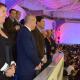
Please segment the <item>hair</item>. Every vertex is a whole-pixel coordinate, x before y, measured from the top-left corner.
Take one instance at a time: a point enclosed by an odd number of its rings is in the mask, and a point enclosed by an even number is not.
[[[75,62],[71,61],[70,64],[71,65],[75,64]]]
[[[7,7],[4,3],[0,3],[0,8],[3,7]]]
[[[13,11],[17,11],[14,9],[10,9],[9,12],[10,13]]]
[[[43,19],[45,18],[42,16],[36,16],[36,22],[39,22]]]
[[[22,13],[20,11],[16,10],[17,15],[18,13]]]
[[[36,16],[32,14],[27,14],[24,19],[24,23],[28,22],[29,17],[32,16]]]

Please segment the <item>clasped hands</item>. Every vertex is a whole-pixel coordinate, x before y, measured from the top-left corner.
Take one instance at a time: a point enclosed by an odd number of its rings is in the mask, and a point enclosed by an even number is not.
[[[36,66],[35,70],[41,70],[42,64],[40,62],[40,64]]]
[[[16,68],[14,64],[12,64],[12,66],[11,64],[9,68],[8,66],[8,68],[5,72],[6,77],[13,77],[15,73],[15,68]]]

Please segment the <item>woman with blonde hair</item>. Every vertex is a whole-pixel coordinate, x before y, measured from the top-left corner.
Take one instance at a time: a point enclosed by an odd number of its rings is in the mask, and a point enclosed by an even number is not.
[[[14,76],[15,70],[15,62],[10,59],[12,59],[11,56],[11,44],[8,38],[8,37],[3,29],[3,24],[5,21],[6,15],[6,11],[7,9],[5,4],[1,3],[0,4],[0,80],[11,80],[11,77]]]

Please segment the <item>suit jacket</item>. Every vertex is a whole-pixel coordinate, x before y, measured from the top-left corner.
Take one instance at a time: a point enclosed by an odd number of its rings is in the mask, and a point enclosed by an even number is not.
[[[51,53],[55,53],[56,48],[56,44],[54,40],[50,37],[50,42],[46,37],[45,39],[46,51],[47,55],[50,55]],[[53,50],[53,48],[54,48],[54,49]]]
[[[14,28],[15,25],[18,24],[16,20],[14,18],[14,22],[10,17],[8,17],[5,19],[4,28],[8,31],[6,32],[11,32],[9,33],[14,32],[15,29]]]
[[[40,62],[39,58],[37,54],[38,54],[37,51],[36,44],[35,46],[35,41],[31,33],[26,27],[22,27],[20,31],[18,32],[17,41],[17,76],[20,76],[18,77],[22,79],[19,80],[23,79],[21,80],[25,80],[26,78],[26,80],[30,80],[33,76],[35,72],[35,68]],[[26,77],[25,79],[24,79],[21,77],[22,75]]]
[[[32,31],[32,33],[36,41],[37,49],[38,47],[38,53],[40,54],[38,54],[41,60],[44,56],[45,52],[45,43],[44,38],[41,32],[36,28],[34,28],[36,29]]]
[[[24,25],[24,21],[25,22],[23,18],[20,22],[23,26]]]
[[[9,38],[14,42],[16,34],[15,26],[19,24],[18,23],[14,18],[14,22],[10,17],[7,17],[5,20],[4,26],[3,24],[5,30],[8,34]]]

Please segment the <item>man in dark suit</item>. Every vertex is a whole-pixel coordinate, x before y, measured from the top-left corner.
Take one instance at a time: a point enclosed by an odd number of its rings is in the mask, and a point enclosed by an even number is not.
[[[13,52],[13,57],[15,60],[15,62],[17,57],[16,54],[16,37],[17,33],[18,29],[17,31],[18,27],[20,27],[20,26],[16,19],[16,15],[17,11],[14,9],[10,9],[9,12],[9,18],[8,16],[5,20],[4,26],[4,30],[8,33],[9,38],[13,44],[13,50],[12,48]]]
[[[11,9],[9,12],[9,17],[8,17],[5,19],[4,28],[8,34],[11,40],[14,42],[16,30],[16,27],[14,26],[18,25],[18,22],[16,20],[16,10],[15,9]]]
[[[25,26],[21,28],[21,29],[18,34],[17,39],[17,71],[16,69],[17,80],[33,80],[33,79],[35,75],[36,70],[40,70],[41,69],[41,65],[40,60],[37,54],[38,54],[37,51],[36,44],[31,32],[31,31],[35,29],[36,24],[36,20],[35,16],[31,15],[27,15],[27,17],[25,19]]]
[[[40,16],[37,16],[36,18],[37,22],[36,20],[37,25],[35,29],[35,30],[32,31],[32,33],[36,41],[38,52],[39,58],[41,59],[42,63],[42,64],[46,63],[46,59],[45,50],[45,43],[43,34],[41,32],[42,29],[44,29],[45,22],[44,21],[44,17]]]

